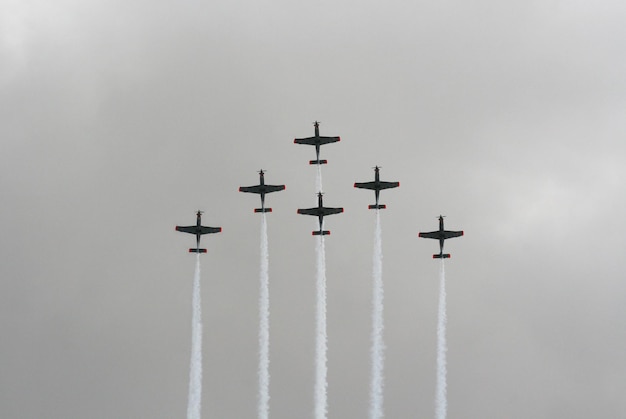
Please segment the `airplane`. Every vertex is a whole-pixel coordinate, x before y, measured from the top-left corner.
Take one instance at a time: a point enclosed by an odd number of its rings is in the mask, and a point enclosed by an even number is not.
[[[344,212],[343,208],[332,208],[323,206],[323,195],[320,191],[318,194],[318,206],[316,207],[305,209],[298,209],[297,212],[299,214],[317,216],[319,220],[320,227],[319,231],[313,231],[312,235],[316,236],[319,235],[329,235],[331,231],[324,230],[322,229],[323,223],[323,217],[340,213]]]
[[[238,191],[242,192],[255,193],[260,195],[261,201],[261,208],[255,208],[254,211],[256,213],[261,213],[272,212],[272,208],[265,208],[264,203],[265,198],[265,194],[268,193],[285,190],[286,189],[285,185],[266,185],[264,182],[264,173],[265,173],[262,169],[258,172],[260,176],[260,184],[258,185],[246,187],[240,187]]]
[[[375,191],[375,195],[376,203],[367,207],[370,209],[385,209],[387,205],[379,204],[379,196],[380,190],[399,187],[401,183],[397,182],[388,182],[380,181],[379,177],[379,173],[380,167],[376,166],[374,167],[375,173],[375,180],[371,182],[355,183],[353,187],[358,188],[369,189]]]
[[[195,253],[207,253],[207,250],[199,247],[200,239],[201,235],[207,234],[218,233],[222,231],[222,227],[206,227],[201,225],[201,221],[202,211],[197,211],[197,224],[194,226],[176,226],[176,231],[188,233],[196,235],[197,243],[196,248],[190,248],[188,252]]]
[[[439,230],[431,232],[419,233],[419,237],[425,238],[429,238],[439,240],[440,248],[440,254],[434,254],[433,258],[437,259],[437,258],[441,259],[450,258],[450,254],[444,254],[443,251],[444,241],[447,239],[456,237],[463,236],[464,232],[462,231],[449,231],[444,229],[444,216],[440,215],[439,218]]]
[[[316,149],[316,160],[311,160],[310,163],[312,165],[316,164],[318,165],[323,164],[327,164],[327,160],[319,160],[320,146],[322,145],[336,142],[340,141],[340,137],[327,137],[319,135],[319,122],[315,120],[314,124],[315,130],[315,136],[311,137],[298,139],[294,139],[294,144],[299,144],[314,145]]]

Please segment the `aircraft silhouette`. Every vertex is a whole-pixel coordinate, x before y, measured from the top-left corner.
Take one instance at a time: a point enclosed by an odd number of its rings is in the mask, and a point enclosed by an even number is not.
[[[464,232],[462,231],[449,231],[444,229],[444,216],[440,215],[439,217],[439,230],[431,232],[420,232],[419,237],[439,240],[440,248],[440,254],[434,254],[432,258],[450,258],[450,254],[444,254],[443,251],[444,241],[447,239],[456,237],[463,236]]]
[[[379,197],[380,191],[384,189],[395,188],[400,186],[399,182],[390,182],[380,181],[379,173],[380,167],[378,166],[374,166],[375,174],[375,180],[370,182],[355,183],[354,186],[356,188],[369,189],[375,191],[375,197],[376,203],[367,207],[370,209],[385,209],[387,205],[379,204]]]
[[[206,227],[201,225],[201,221],[202,211],[197,211],[197,224],[194,226],[176,226],[176,231],[188,233],[196,235],[197,243],[196,248],[190,248],[188,252],[195,253],[207,253],[207,250],[199,247],[201,235],[208,234],[218,233],[222,231],[222,227]]]
[[[297,212],[299,214],[317,216],[319,220],[319,231],[313,231],[311,235],[329,235],[331,231],[324,230],[322,229],[323,223],[323,217],[326,216],[341,213],[343,212],[343,208],[339,208],[323,207],[323,195],[320,191],[318,194],[318,206],[316,207],[305,209],[298,209]]]
[[[340,141],[340,137],[327,137],[319,135],[319,122],[315,120],[314,124],[315,132],[315,136],[311,137],[298,139],[294,139],[294,143],[299,144],[314,145],[316,149],[316,160],[311,160],[310,163],[311,165],[316,164],[327,164],[327,160],[319,160],[320,146],[322,145],[336,142]]]
[[[285,190],[285,185],[266,185],[264,182],[264,172],[262,168],[258,173],[260,177],[259,185],[252,186],[246,187],[243,186],[239,188],[239,192],[243,192],[259,194],[261,199],[261,208],[256,208],[253,212],[258,213],[272,212],[272,208],[265,208],[264,203],[265,198],[265,194],[274,192],[279,191]]]

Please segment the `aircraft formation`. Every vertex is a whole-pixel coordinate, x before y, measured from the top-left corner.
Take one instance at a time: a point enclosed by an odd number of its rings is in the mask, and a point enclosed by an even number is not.
[[[315,216],[319,219],[319,230],[313,231],[311,235],[318,236],[330,235],[330,230],[323,230],[323,220],[325,216],[342,213],[344,209],[340,207],[324,207],[323,202],[323,193],[318,190],[318,203],[317,207],[298,209],[297,214]],[[255,213],[263,213],[272,212],[271,208],[265,207],[265,194],[285,190],[286,185],[269,185],[265,183],[264,176],[265,172],[262,168],[259,172],[259,184],[252,186],[241,186],[238,191],[242,192],[258,194],[261,200],[261,207],[253,209]],[[386,189],[396,188],[400,186],[399,182],[380,181],[380,167],[375,165],[374,169],[375,180],[368,182],[358,182],[354,183],[354,188],[374,190],[375,194],[375,204],[368,205],[368,209],[385,209],[387,205],[379,203],[380,191]],[[295,144],[315,145],[316,159],[308,162],[312,165],[320,165],[329,163],[324,159],[320,159],[320,149],[322,145],[328,144],[340,141],[340,137],[319,136],[319,121],[314,121],[314,137],[293,139]],[[445,259],[450,257],[450,253],[443,253],[444,241],[448,239],[463,236],[465,232],[445,230],[443,216],[439,215],[439,229],[431,232],[419,232],[418,237],[439,240],[440,250],[439,254],[433,254],[433,259]],[[175,230],[196,235],[196,247],[188,250],[192,253],[207,253],[206,249],[200,247],[200,240],[202,235],[222,232],[222,227],[207,227],[201,225],[202,211],[197,211],[197,221],[195,226],[177,226]]]

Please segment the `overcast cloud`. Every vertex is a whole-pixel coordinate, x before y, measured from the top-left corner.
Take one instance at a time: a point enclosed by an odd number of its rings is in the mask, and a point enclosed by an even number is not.
[[[203,225],[223,226],[223,233],[203,238],[202,287],[204,338],[203,418],[253,418],[256,414],[259,241],[260,216],[253,214],[258,198],[236,192],[239,186],[256,184],[259,168],[267,169],[266,182],[287,185],[287,191],[269,195],[270,309],[270,417],[280,419],[313,417],[315,272],[314,221],[295,212],[316,203],[313,148],[293,145],[293,138],[313,135],[312,121],[319,120],[322,135],[341,135],[342,142],[322,147],[325,205],[345,207],[345,213],[327,220],[328,341],[329,418],[366,418],[368,399],[372,253],[374,233],[373,194],[352,188],[353,182],[372,180],[374,165],[380,165],[382,180],[400,181],[401,187],[381,194],[385,297],[385,414],[392,419],[434,417],[438,261],[430,259],[438,244],[417,238],[417,232],[435,230],[439,213],[446,215],[446,228],[465,230],[465,236],[445,244],[452,257],[446,264],[448,300],[448,394],[450,419],[626,417],[626,264],[623,252],[626,247],[626,118],[626,4],[618,1],[283,1],[28,1],[0,0],[0,333],[0,416],[7,418],[176,418],[186,412],[191,334],[191,296],[195,258],[186,252],[194,238],[174,231],[174,225],[193,224],[195,210],[205,210]]]

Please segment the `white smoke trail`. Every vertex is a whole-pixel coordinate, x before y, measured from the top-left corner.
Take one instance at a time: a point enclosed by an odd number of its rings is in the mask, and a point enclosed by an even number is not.
[[[382,276],[382,235],[379,210],[377,208],[376,213],[375,235],[373,259],[373,292],[372,315],[372,332],[371,363],[370,402],[370,411],[369,417],[372,419],[378,419],[383,418],[383,384],[384,350],[383,331],[384,327],[383,318],[383,310],[384,290]]]
[[[200,254],[197,255],[195,272],[193,286],[192,309],[192,342],[190,368],[189,389],[187,415],[187,419],[201,419],[201,413],[202,377],[202,331],[201,308],[200,281]]]
[[[316,187],[316,193],[319,192],[323,192],[322,182],[321,165],[318,164],[317,167]]]
[[[260,285],[259,308],[259,348],[258,383],[259,387],[258,400],[258,419],[267,419],[269,415],[269,332],[269,265],[268,242],[266,216],[263,212],[261,228],[260,263]]]
[[[314,390],[315,410],[314,415],[315,419],[326,419],[328,407],[327,396],[327,330],[326,307],[326,276],[324,236],[320,234],[317,238],[316,246],[317,266],[316,291],[317,296],[316,311],[316,336],[315,359],[315,386]],[[318,165],[316,181],[317,191],[322,192],[322,182],[321,165]],[[323,225],[319,227],[323,231]]]
[[[440,267],[440,282],[439,305],[438,315],[437,338],[437,379],[436,402],[436,419],[445,419],[447,412],[447,384],[446,380],[447,372],[446,351],[447,353],[446,334],[446,325],[447,321],[446,310],[446,298],[445,277],[444,260],[442,257]]]
[[[316,365],[315,388],[314,390],[315,400],[315,408],[314,417],[317,419],[325,419],[327,414],[327,344],[326,313],[326,277],[324,236],[321,235],[317,237],[316,254],[317,252],[317,279],[316,283],[317,293],[316,322],[316,349],[315,347]]]

